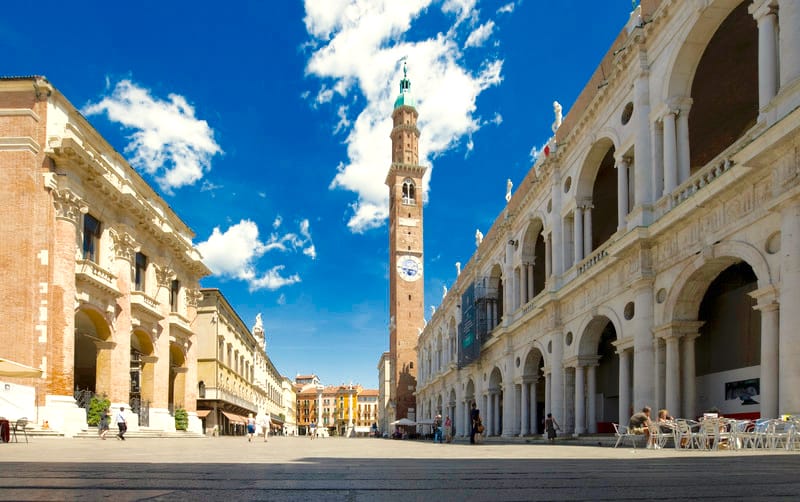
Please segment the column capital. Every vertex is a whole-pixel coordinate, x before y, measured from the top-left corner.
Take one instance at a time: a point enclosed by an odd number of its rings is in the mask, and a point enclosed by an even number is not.
[[[80,197],[72,191],[68,189],[63,189],[59,190],[52,190],[53,198],[53,202],[56,212],[56,218],[73,223],[77,225],[82,214],[88,213],[88,204]]]
[[[757,22],[760,23],[768,16],[770,15],[777,16],[777,4],[776,0],[754,0],[752,4],[748,7],[748,11]]]
[[[623,339],[619,339],[611,343],[615,346],[618,355],[622,355],[623,353],[633,349],[634,341],[633,337]]]
[[[622,155],[618,157],[615,157],[615,168],[627,168],[630,166],[631,162],[631,157],[627,155]]]
[[[584,355],[580,356],[575,356],[568,359],[564,361],[564,367],[567,368],[579,368],[577,367],[585,368],[593,366],[597,366],[599,363],[600,356],[594,355]]]
[[[693,334],[697,334],[699,330],[705,323],[704,321],[675,321],[659,326],[653,329],[653,332],[656,338],[661,338],[665,339],[673,337],[685,337]]]
[[[116,257],[128,261],[132,261],[134,252],[138,249],[137,243],[129,231],[127,227],[122,226],[117,228],[112,228],[108,231],[112,241],[112,249]]]
[[[766,286],[748,293],[749,296],[756,300],[757,304],[752,308],[765,312],[776,310],[779,308],[778,295],[778,290],[775,285],[770,284]]]
[[[687,114],[690,110],[693,103],[693,99],[688,96],[680,96],[674,97],[668,99],[666,103],[667,109],[667,113],[671,113],[679,115],[682,114]]]

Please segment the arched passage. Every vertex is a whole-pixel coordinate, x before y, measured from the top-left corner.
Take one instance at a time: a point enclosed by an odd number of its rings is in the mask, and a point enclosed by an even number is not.
[[[92,393],[110,395],[111,369],[111,354],[115,345],[111,339],[110,329],[104,317],[99,312],[87,306],[85,306],[76,312],[75,319],[75,339],[73,385],[75,391],[87,391]]]
[[[615,344],[618,338],[614,324],[608,317],[600,315],[595,317],[587,324],[581,339],[580,354],[589,363],[586,373],[594,372],[594,390],[590,384],[593,378],[587,377],[587,397],[586,418],[589,432],[615,432],[611,423],[626,423],[628,416],[620,417],[620,361]]]
[[[761,381],[761,313],[752,308],[756,303],[749,293],[769,283],[769,271],[759,259],[752,261],[729,255],[720,255],[691,266],[686,274],[681,274],[676,295],[668,305],[673,321],[667,325],[671,332],[672,346],[666,345],[667,353],[665,375],[666,402],[671,411],[692,418],[714,407],[726,416],[749,418],[757,417],[761,415],[760,394],[765,391],[770,395],[777,395],[777,381],[764,383],[769,387],[765,389]],[[745,252],[750,248],[745,247],[737,250]]]
[[[521,394],[521,435],[543,433],[543,419],[545,412],[545,380],[543,372],[544,359],[542,353],[537,349],[533,349],[526,355],[523,367]]]
[[[700,412],[716,408],[727,416],[739,416],[754,417],[760,415],[760,328],[760,312],[752,308],[756,301],[747,294],[757,289],[757,279],[753,270],[747,263],[740,262],[725,269],[712,281],[704,295],[698,311],[698,320],[703,322],[695,346],[695,369],[697,392],[696,411]]]
[[[758,112],[758,32],[756,22],[748,10],[749,2],[743,1],[723,20],[706,46],[695,72],[691,87],[692,104],[689,119],[690,167],[693,172],[705,165],[734,142],[756,123]]]
[[[156,359],[153,345],[148,333],[138,329],[133,331],[130,342],[131,346],[130,355],[130,392],[129,401],[131,412],[139,415],[139,426],[149,426],[149,405],[154,400],[155,372],[155,365]]]
[[[577,207],[569,222],[565,222],[565,232],[573,237],[567,242],[572,242],[572,254],[583,257],[606,242],[618,229],[618,183],[615,165],[615,144],[606,136],[593,144],[583,163],[576,194]],[[575,218],[580,218],[577,226]],[[578,248],[576,254],[574,247]],[[586,228],[588,224],[592,228]]]
[[[492,435],[502,435],[503,394],[503,383],[502,374],[498,367],[494,367],[489,377],[488,402],[486,419],[490,423],[487,432],[487,436]]]
[[[175,409],[184,407],[185,386],[186,374],[188,370],[186,366],[185,356],[183,351],[180,346],[175,343],[170,343],[170,371],[168,397],[169,409],[173,413]]]
[[[545,243],[543,233],[543,223],[539,218],[530,222],[523,237],[521,259],[521,263],[520,292],[523,304],[529,302],[541,292],[544,288],[546,279],[545,274]]]

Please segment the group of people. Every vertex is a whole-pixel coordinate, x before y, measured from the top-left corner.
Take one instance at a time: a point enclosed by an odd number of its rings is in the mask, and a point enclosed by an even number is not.
[[[100,439],[105,440],[110,427],[110,416],[111,418],[110,410],[106,408],[102,411],[98,425],[98,430]],[[127,430],[127,422],[125,416],[125,408],[121,406],[115,417],[118,429],[116,436],[119,440],[125,440],[124,436]]]
[[[471,420],[470,444],[475,444],[481,440],[483,433],[485,429],[482,423],[479,410],[474,402],[471,405],[471,410],[470,414]],[[554,442],[560,427],[551,413],[548,413],[544,421],[544,426],[547,437],[550,442]]]
[[[260,427],[260,432],[257,437],[263,437],[264,442],[267,442],[270,433],[271,425],[271,418],[269,413],[261,415],[259,421],[254,417],[252,413],[249,412],[247,420],[247,432],[248,442],[250,442],[256,437],[257,431],[257,427]]]
[[[433,426],[434,434],[434,443],[452,442],[453,436],[453,430],[451,418],[447,415],[443,424],[442,421],[442,416],[438,413],[434,420]]]
[[[650,428],[653,423],[650,417],[651,413],[651,407],[645,406],[641,411],[634,414],[630,417],[629,424],[629,432],[635,434],[640,434],[644,435],[647,449],[660,449],[661,447],[650,434]],[[672,432],[674,428],[674,418],[670,416],[667,409],[660,409],[655,424],[664,432]]]

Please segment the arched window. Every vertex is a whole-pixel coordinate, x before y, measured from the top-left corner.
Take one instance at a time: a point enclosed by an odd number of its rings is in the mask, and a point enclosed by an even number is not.
[[[403,188],[402,186],[403,196],[402,200],[403,204],[414,205],[416,204],[415,190],[415,186],[414,182],[410,178],[406,178],[403,182]]]

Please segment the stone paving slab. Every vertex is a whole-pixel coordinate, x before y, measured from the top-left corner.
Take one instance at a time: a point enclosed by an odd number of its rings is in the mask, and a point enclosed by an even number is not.
[[[112,498],[116,500],[337,500],[358,501],[391,500],[661,500],[797,500],[800,493],[800,452],[708,452],[555,445],[507,444],[442,444],[374,439],[344,439],[272,438],[267,442],[225,437],[200,439],[82,440],[40,438],[30,443],[0,444],[0,500],[63,500]]]

